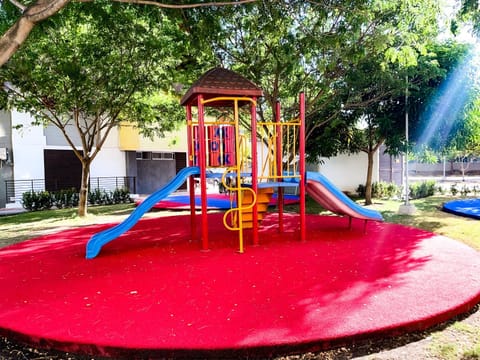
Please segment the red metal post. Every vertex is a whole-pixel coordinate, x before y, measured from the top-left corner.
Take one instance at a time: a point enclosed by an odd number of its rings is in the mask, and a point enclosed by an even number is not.
[[[194,164],[195,150],[193,146],[193,130],[192,115],[191,106],[189,103],[186,107],[187,125],[188,159],[188,166],[193,166]],[[191,238],[192,240],[196,239],[196,224],[195,217],[196,219],[195,206],[195,183],[194,178],[190,175],[188,182],[189,186],[190,206],[190,210],[191,218],[190,217],[191,224]]]
[[[251,106],[251,160],[252,182],[252,190],[258,195],[258,180],[257,147],[257,130],[256,107],[256,97],[253,96]],[[253,245],[255,246],[259,244],[258,233],[258,223],[257,219],[258,215],[258,208],[257,203],[254,206],[252,215],[253,219],[252,229],[253,235]]]
[[[277,177],[278,175],[277,181],[280,182],[282,181],[283,165],[282,158],[283,160],[282,135],[282,131],[280,111],[281,109],[279,100],[278,102],[277,100],[275,109],[276,129],[276,149]],[[278,228],[279,232],[283,232],[283,211],[284,213],[283,204],[283,188],[279,186],[278,188],[277,199],[279,218]]]
[[[207,205],[207,195],[206,172],[206,150],[204,112],[203,100],[203,96],[199,94],[198,99],[198,131],[199,143],[198,162],[200,169],[200,180],[201,200],[201,204],[202,242],[202,250],[208,250],[208,228]]]
[[[305,94],[302,92],[299,97],[300,109],[299,152],[299,161],[300,183],[300,240],[305,242],[306,238],[306,198],[305,200],[306,192],[306,179],[305,156]]]

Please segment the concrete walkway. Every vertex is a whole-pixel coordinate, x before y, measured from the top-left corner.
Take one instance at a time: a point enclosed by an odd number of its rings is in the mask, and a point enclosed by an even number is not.
[[[0,208],[0,216],[4,216],[13,215],[21,213],[26,212],[26,210],[22,208]]]

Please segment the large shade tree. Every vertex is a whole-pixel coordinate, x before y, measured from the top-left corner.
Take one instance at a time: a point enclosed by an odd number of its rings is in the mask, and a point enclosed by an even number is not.
[[[374,59],[365,59],[354,72],[349,73],[346,77],[346,81],[354,93],[361,93],[364,100],[375,99],[364,106],[345,111],[343,116],[351,120],[336,124],[330,124],[328,128],[330,133],[341,133],[343,137],[339,141],[343,150],[350,153],[363,152],[367,154],[367,175],[365,184],[366,204],[371,204],[372,200],[371,196],[374,155],[379,149],[382,144],[386,145],[387,152],[394,155],[406,150],[405,127],[406,116],[408,112],[410,130],[415,133],[418,128],[430,126],[428,118],[422,115],[442,83],[468,53],[468,46],[449,42],[444,44],[436,44],[427,46],[427,52],[423,55],[419,55],[416,59],[416,66],[405,67],[398,69],[397,65],[392,63],[381,65]]]
[[[219,64],[239,72],[259,85],[264,91],[265,97],[260,112],[260,117],[269,120],[273,116],[276,100],[281,99],[286,119],[293,116],[297,110],[296,98],[299,91],[305,91],[307,98],[307,139],[317,136],[314,131],[335,118],[342,120],[342,111],[346,108],[360,107],[367,104],[359,93],[351,94],[344,80],[347,73],[355,70],[360,62],[367,58],[375,58],[379,62],[412,63],[419,52],[424,51],[425,42],[437,33],[435,27],[438,5],[435,0],[409,1],[362,0],[334,1],[293,1],[273,0],[256,2],[235,9],[227,7],[214,11],[204,8],[189,12],[185,17],[188,21],[190,32],[204,48],[212,48]],[[330,144],[324,148],[323,155],[333,155],[337,150]],[[317,155],[314,143],[310,143],[313,157]]]
[[[177,102],[176,97],[169,101],[158,95],[162,89],[166,95],[173,84],[172,75],[179,63],[176,53],[184,51],[178,48],[183,46],[185,34],[177,23],[168,19],[160,9],[99,1],[91,4],[74,3],[63,10],[59,16],[44,23],[35,29],[21,51],[17,52],[0,70],[0,79],[5,85],[8,106],[32,114],[39,124],[56,126],[63,135],[82,164],[79,216],[87,214],[87,200],[90,166],[113,128],[124,122],[130,122],[148,134],[171,129],[176,120],[183,119],[182,108],[170,106],[172,101]]]
[[[198,42],[212,47],[220,64],[235,69],[261,86],[265,94],[259,115],[262,120],[269,120],[274,116],[276,99],[281,99],[286,120],[293,117],[299,106],[295,103],[298,92],[305,91],[307,100],[306,130],[307,152],[310,160],[314,162],[320,157],[330,157],[344,151],[366,151],[370,158],[366,176],[368,189],[371,182],[373,154],[386,139],[391,151],[397,150],[405,129],[398,127],[404,116],[404,105],[405,77],[408,70],[417,75],[409,81],[413,91],[420,77],[416,69],[420,57],[430,56],[427,46],[437,34],[438,2],[429,0],[415,1],[366,1],[362,0],[336,1],[288,1],[274,0],[255,3],[233,10],[228,8],[220,9],[220,15],[203,8],[189,14],[190,26],[199,37]],[[369,140],[357,130],[359,121],[369,124]],[[439,68],[433,58],[425,60],[431,64],[431,72]]]

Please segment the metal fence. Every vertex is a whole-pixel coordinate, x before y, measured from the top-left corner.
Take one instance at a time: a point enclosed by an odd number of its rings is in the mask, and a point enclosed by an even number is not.
[[[23,193],[30,191],[35,191],[35,192],[47,190],[49,192],[75,188],[78,192],[79,185],[61,181],[61,180],[46,181],[45,179],[30,179],[28,180],[5,180],[6,192],[6,202],[9,203],[21,202]],[[108,191],[112,191],[116,189],[127,189],[130,193],[135,194],[136,192],[136,177],[132,176],[127,176],[123,177],[90,177],[89,188],[91,190],[98,189]]]

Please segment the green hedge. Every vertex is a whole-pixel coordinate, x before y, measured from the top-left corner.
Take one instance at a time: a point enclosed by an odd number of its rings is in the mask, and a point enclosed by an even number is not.
[[[59,209],[64,208],[69,208],[78,206],[79,200],[79,193],[74,189],[66,189],[55,192],[41,191],[29,191],[22,194],[22,204],[24,208],[30,211],[46,210],[50,209],[54,206]],[[131,202],[129,190],[125,189],[115,189],[114,192],[96,189],[88,193],[88,203],[91,205],[107,205],[125,203],[129,203]]]
[[[432,196],[435,194],[436,186],[436,182],[433,180],[428,180],[426,181],[414,183],[409,186],[409,190],[410,198],[415,199],[423,198]]]
[[[31,191],[23,193],[22,198],[22,203],[24,208],[28,210],[33,211],[45,210],[50,209],[53,205],[53,198],[48,191],[40,191],[36,192],[34,191]]]
[[[393,183],[381,182],[376,182],[372,184],[372,198],[394,198],[399,197],[402,193],[401,188]],[[415,183],[409,185],[409,192],[410,198],[415,199],[427,197],[434,195],[436,190],[436,182],[432,180]],[[358,185],[357,192],[360,197],[365,197],[365,185]]]
[[[381,198],[388,199],[398,197],[400,194],[401,188],[394,183],[382,182],[374,182],[372,185],[372,198]],[[365,197],[365,186],[362,184],[360,184],[357,189],[358,195],[363,198]]]

